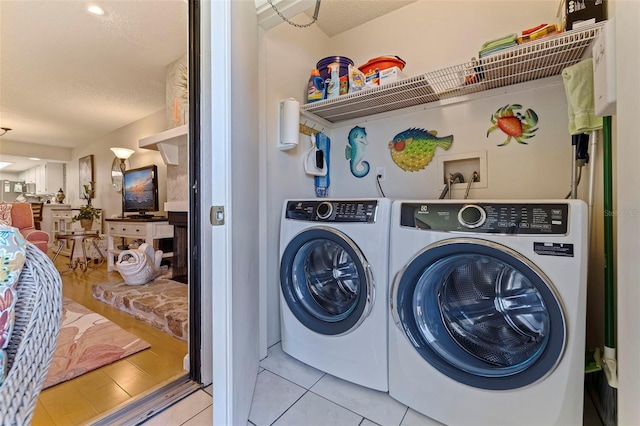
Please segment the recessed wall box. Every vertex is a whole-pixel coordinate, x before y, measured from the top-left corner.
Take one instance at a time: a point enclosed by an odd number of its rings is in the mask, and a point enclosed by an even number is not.
[[[437,157],[438,175],[438,184],[446,185],[450,176],[456,173],[461,173],[465,179],[464,183],[455,183],[450,186],[452,191],[458,190],[465,191],[474,171],[478,173],[478,179],[472,183],[470,189],[484,188],[488,188],[487,159],[487,151],[477,151],[464,153],[447,155]],[[442,187],[438,187],[438,191],[442,189]],[[463,198],[455,196],[451,198]]]

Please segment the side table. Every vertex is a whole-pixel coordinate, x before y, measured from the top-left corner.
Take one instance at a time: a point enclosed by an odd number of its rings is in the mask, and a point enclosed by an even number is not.
[[[83,273],[87,271],[90,266],[87,256],[85,245],[85,241],[91,242],[96,250],[99,254],[99,262],[94,266],[91,267],[95,269],[104,263],[105,259],[96,242],[101,238],[98,230],[90,230],[88,231],[82,230],[62,232],[55,235],[58,244],[58,248],[52,260],[54,262],[64,247],[66,246],[67,242],[71,242],[71,247],[69,255],[69,260],[68,269],[60,272],[63,273],[74,270],[79,267]],[[82,257],[78,258],[74,257],[76,242],[79,242],[82,249]]]

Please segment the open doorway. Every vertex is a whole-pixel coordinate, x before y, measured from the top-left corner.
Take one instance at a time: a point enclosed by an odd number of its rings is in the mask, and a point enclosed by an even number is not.
[[[186,229],[189,265],[187,278],[189,311],[189,337],[187,341],[174,341],[163,336],[162,332],[97,302],[92,294],[92,284],[120,279],[118,273],[100,269],[82,275],[77,271],[63,275],[63,285],[69,289],[68,295],[76,301],[134,333],[151,344],[151,348],[142,351],[104,368],[121,380],[109,384],[108,372],[97,370],[87,374],[82,378],[70,380],[59,385],[63,393],[56,393],[55,386],[42,392],[41,396],[51,408],[52,402],[62,409],[61,401],[69,401],[64,412],[65,421],[60,422],[52,418],[34,416],[34,424],[62,424],[73,418],[75,424],[90,421],[96,424],[116,424],[124,419],[136,419],[160,409],[201,386],[202,379],[201,364],[200,308],[201,298],[198,252],[198,237],[200,225],[198,210],[197,192],[194,188],[199,174],[197,162],[190,159],[198,158],[199,146],[198,84],[199,80],[198,64],[199,32],[197,12],[189,2],[189,109],[188,178],[190,190]],[[95,397],[94,402],[86,401],[96,412],[94,416],[79,413],[79,401],[90,394]],[[108,392],[109,387],[120,390],[117,397]],[[44,403],[37,408],[42,409]]]

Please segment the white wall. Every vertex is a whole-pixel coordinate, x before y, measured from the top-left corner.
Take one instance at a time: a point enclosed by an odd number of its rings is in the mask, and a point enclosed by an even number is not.
[[[570,139],[567,135],[567,106],[562,84],[558,79],[551,79],[548,86],[517,92],[518,87],[511,87],[514,91],[507,94],[501,89],[492,91],[493,96],[406,114],[400,116],[358,123],[367,131],[368,144],[365,158],[371,165],[371,172],[363,178],[357,178],[352,175],[345,154],[349,131],[355,126],[349,125],[333,129],[331,151],[331,183],[330,196],[335,197],[379,196],[375,180],[375,168],[382,165],[386,170],[386,181],[381,183],[386,197],[394,199],[438,198],[443,189],[444,176],[439,174],[438,159],[470,153],[485,152],[487,160],[487,173],[480,178],[488,187],[469,190],[469,198],[483,199],[564,198],[570,189],[571,148]],[[414,172],[404,171],[392,161],[388,144],[399,132],[415,127],[437,131],[438,137],[453,135],[454,140],[450,150],[436,148],[433,160],[422,170]],[[513,140],[504,146],[497,146],[506,140],[506,135],[497,129],[486,136],[487,131],[492,125],[490,118],[501,106],[519,104],[523,106],[520,113],[529,107],[539,115],[538,129],[526,146]],[[463,198],[466,185],[453,191],[452,198]]]
[[[67,168],[67,197],[65,201],[75,206],[86,204],[86,201],[80,198],[79,189],[78,164],[79,158],[89,155],[93,155],[94,167],[95,193],[96,197],[92,200],[92,204],[99,208],[104,209],[104,218],[109,218],[116,214],[120,215],[122,210],[121,203],[121,193],[114,191],[111,186],[111,168],[114,157],[111,147],[121,147],[133,149],[135,153],[128,159],[132,169],[152,164],[158,165],[159,201],[161,209],[166,198],[167,187],[166,182],[166,167],[158,151],[139,148],[138,143],[139,139],[165,130],[164,109],[137,121],[129,124],[82,146],[72,150],[71,160]]]
[[[261,288],[266,291],[267,313],[267,344],[271,345],[279,340],[280,333],[278,288],[279,282],[278,248],[279,244],[279,221],[283,200],[287,197],[314,197],[313,184],[309,185],[309,179],[305,177],[300,158],[310,147],[309,139],[301,139],[298,147],[291,151],[281,152],[276,149],[278,134],[278,101],[290,97],[301,100],[306,92],[306,85],[311,71],[319,59],[329,55],[328,38],[315,25],[302,31],[284,23],[263,34],[261,38],[261,54],[264,59],[263,70],[265,101],[263,108],[266,133],[261,133],[262,137],[261,143],[264,151],[262,164],[266,164],[266,169],[262,174],[267,178],[263,186],[265,206],[261,206],[261,214],[267,215],[263,219],[265,224],[264,251],[266,255],[260,256],[262,262],[266,263],[262,269],[266,274],[261,274]]]
[[[475,56],[484,41],[497,38],[545,22],[556,22],[557,1],[434,1],[420,0],[394,12],[329,39],[314,26],[303,30],[284,24],[266,32],[262,44],[265,74],[266,143],[267,241],[265,253],[266,269],[267,316],[268,328],[267,343],[271,345],[279,340],[278,269],[279,224],[283,199],[289,198],[314,198],[313,179],[304,174],[302,160],[310,146],[308,138],[301,136],[300,146],[284,153],[277,150],[278,101],[289,96],[303,101],[309,72],[320,58],[331,55],[345,55],[358,65],[380,55],[398,55],[407,62],[406,75],[415,75],[467,62]],[[371,136],[367,155],[372,167],[383,164],[387,170],[387,181],[383,187],[388,197],[436,197],[440,192],[443,184],[436,184],[436,158],[424,171],[413,173],[403,172],[391,162],[386,145],[392,136],[410,126],[418,126],[437,130],[439,135],[454,134],[454,143],[449,154],[470,151],[487,150],[489,157],[489,188],[476,196],[515,197],[565,197],[569,188],[570,164],[566,106],[563,86],[559,82],[553,88],[513,95],[497,95],[472,102],[417,112],[394,120],[374,121],[363,125]],[[490,115],[508,103],[520,103],[527,108],[533,108],[540,116],[540,131],[528,146],[512,142],[504,147],[496,147],[502,140],[498,130],[486,138]],[[377,196],[374,174],[357,180],[348,171],[344,153],[347,133],[354,124],[331,131],[331,196]],[[544,173],[538,173],[544,163]]]

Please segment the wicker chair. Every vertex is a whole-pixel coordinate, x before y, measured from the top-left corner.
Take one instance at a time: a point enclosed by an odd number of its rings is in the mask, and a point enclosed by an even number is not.
[[[33,244],[27,243],[25,263],[18,282],[14,329],[7,349],[8,369],[6,379],[0,386],[0,416],[2,425],[25,425],[30,424],[36,405],[39,393],[43,384],[53,357],[61,325],[62,309],[62,285],[60,275],[46,255]]]

